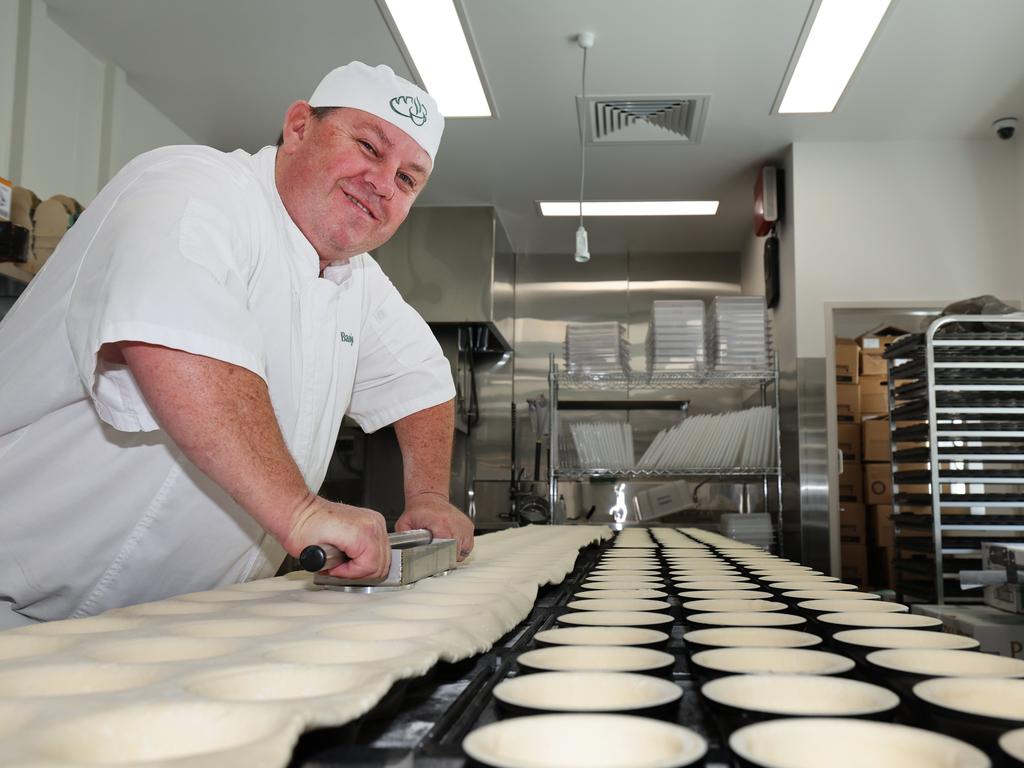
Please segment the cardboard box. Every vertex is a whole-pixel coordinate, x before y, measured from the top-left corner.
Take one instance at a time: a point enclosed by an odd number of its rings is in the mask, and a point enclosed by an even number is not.
[[[894,551],[892,547],[873,546],[868,548],[868,559],[869,581],[876,589],[885,588],[893,588],[896,583],[896,577],[894,561]]]
[[[856,342],[851,339],[835,338],[835,374],[838,381],[856,384],[859,378],[859,349]]]
[[[883,355],[886,346],[908,332],[896,328],[888,327],[877,333],[867,334],[857,337],[856,341],[863,355],[880,357]]]
[[[844,462],[851,461],[862,461],[862,433],[859,425],[851,422],[841,422],[837,424],[837,441],[839,450],[842,451]]]
[[[866,504],[879,505],[891,505],[893,500],[891,463],[869,463],[863,465],[864,491],[863,497]]]
[[[858,350],[859,362],[859,371],[861,376],[868,375],[880,375],[885,376],[888,371],[888,361],[879,354],[862,350]]]
[[[646,517],[654,518],[685,510],[691,503],[687,497],[686,486],[682,481],[673,481],[652,487],[638,493],[638,497],[642,495],[641,505]]]
[[[866,506],[856,502],[841,502],[839,507],[840,535],[841,543],[866,544],[867,540]]]
[[[872,505],[867,507],[867,515],[868,541],[874,547],[889,547],[893,546],[894,524],[892,520],[893,509],[892,505]]]
[[[860,389],[860,410],[862,418],[879,415],[888,415],[888,388],[886,376],[861,376],[859,385]]]
[[[1024,613],[1024,592],[1021,587],[1021,583],[1024,579],[1024,543],[1008,542],[982,542],[982,571],[997,571],[1005,574],[1007,583],[1000,585],[983,587],[985,604],[1001,610],[1016,613]]]
[[[838,489],[840,499],[850,501],[858,502],[862,501],[864,484],[862,466],[860,462],[848,461],[843,461],[843,470],[838,479]]]
[[[863,586],[868,585],[868,556],[866,543],[852,543],[842,542],[841,547],[841,577],[843,581]]]
[[[943,630],[951,633],[974,638],[980,642],[980,651],[1016,658],[1024,658],[1024,615],[1008,613],[986,605],[957,606],[917,604],[911,607],[912,612],[938,618],[943,622]]]
[[[891,463],[891,442],[890,423],[888,418],[878,418],[863,421],[861,427],[861,461]]]
[[[839,421],[853,422],[857,422],[861,420],[860,401],[860,387],[856,384],[848,384],[840,383],[836,385],[836,405],[837,417]]]

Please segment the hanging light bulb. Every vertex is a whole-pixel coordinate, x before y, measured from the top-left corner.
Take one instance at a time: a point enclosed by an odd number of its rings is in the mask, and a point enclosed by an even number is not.
[[[585,154],[586,138],[585,134],[586,114],[586,66],[588,49],[593,46],[595,38],[592,32],[582,32],[577,35],[576,42],[583,51],[583,57],[581,91],[581,96],[584,106],[584,111],[580,120],[581,161],[580,163],[579,224],[576,234],[574,258],[576,262],[583,263],[590,261],[590,257],[587,232],[583,224],[583,203],[585,172]]]

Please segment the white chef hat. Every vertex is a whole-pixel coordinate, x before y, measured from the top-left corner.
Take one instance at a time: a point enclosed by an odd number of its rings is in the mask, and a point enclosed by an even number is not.
[[[386,65],[371,67],[358,60],[333,70],[324,77],[309,99],[309,104],[314,107],[348,107],[365,111],[396,126],[412,138],[434,159],[442,136],[444,120],[431,96],[414,84],[398,76]]]

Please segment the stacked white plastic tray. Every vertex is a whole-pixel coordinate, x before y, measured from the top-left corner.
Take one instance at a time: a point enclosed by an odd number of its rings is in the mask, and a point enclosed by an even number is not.
[[[658,300],[653,302],[651,317],[646,337],[647,366],[648,372],[699,371],[705,367],[705,312],[703,300]]]
[[[720,414],[706,414],[691,416],[658,433],[637,464],[639,469],[669,469],[706,470],[736,468],[769,468],[776,464],[775,437],[776,413],[772,406],[761,406],[745,410]]]
[[[632,468],[634,461],[632,425],[618,422],[579,422],[570,424],[572,438],[581,467],[595,469],[617,469]]]
[[[584,375],[614,373],[619,374],[630,372],[630,353],[625,324],[618,322],[600,322],[598,323],[569,323],[566,327],[564,347],[564,355],[566,370],[571,374]]]
[[[764,298],[760,296],[720,296],[714,298],[709,308],[707,321],[708,331],[708,359],[712,367],[718,370],[734,371],[741,370],[766,370],[772,366],[770,331]]]

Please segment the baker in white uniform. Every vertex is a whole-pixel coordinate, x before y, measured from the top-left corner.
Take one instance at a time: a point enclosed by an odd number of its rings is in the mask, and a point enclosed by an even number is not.
[[[377,577],[387,572],[389,558],[384,517],[374,511],[317,497],[345,412],[369,432],[394,423],[403,458],[406,504],[395,529],[427,528],[437,536],[458,538],[460,558],[472,549],[473,524],[448,501],[454,390],[448,363],[423,320],[403,300],[367,252],[385,242],[402,222],[429,177],[444,125],[432,97],[386,68],[354,63],[329,72],[310,98],[288,107],[280,146],[227,154],[204,147],[168,147],[144,154],[127,165],[95,198],[0,326],[0,628],[39,621],[93,615],[112,608],[272,575],[284,557],[315,543],[332,543],[353,559],[330,572],[339,577]]]

